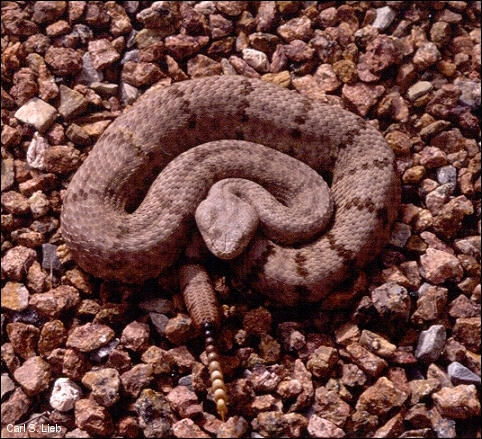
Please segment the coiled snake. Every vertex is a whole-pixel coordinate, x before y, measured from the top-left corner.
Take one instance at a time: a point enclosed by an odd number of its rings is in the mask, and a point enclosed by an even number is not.
[[[400,185],[394,167],[394,155],[379,131],[361,118],[343,109],[316,102],[264,81],[237,76],[216,76],[177,83],[167,88],[150,91],[108,127],[68,186],[61,217],[63,238],[78,264],[91,274],[109,280],[137,283],[156,276],[179,259],[190,239],[196,209],[215,183],[207,202],[197,215],[198,223],[209,223],[202,233],[213,251],[219,250],[219,257],[232,258],[235,275],[257,291],[287,305],[317,301],[331,292],[337,285],[374,258],[386,242],[399,209]],[[198,260],[188,257],[180,276],[188,309],[197,326],[217,324],[217,305],[211,289],[201,292],[209,281]],[[257,219],[243,231],[250,215],[241,213],[249,200],[261,200],[260,231],[256,231]],[[334,212],[331,216],[329,199],[317,173],[313,169],[330,181]],[[302,162],[299,170],[294,159],[284,164],[278,150]],[[288,210],[298,212],[294,220],[281,220]],[[260,195],[260,186],[268,188],[274,196]],[[328,210],[317,210],[322,203]],[[230,230],[223,233],[222,224]]]

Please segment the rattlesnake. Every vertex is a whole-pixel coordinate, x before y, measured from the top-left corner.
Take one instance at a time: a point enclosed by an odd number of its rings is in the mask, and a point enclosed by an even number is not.
[[[238,170],[232,175],[223,171],[225,161],[239,141],[260,144],[294,157],[324,176],[331,184],[331,195],[336,209],[324,234],[316,233],[309,242],[276,242],[259,232],[232,264],[236,276],[258,291],[286,305],[317,301],[331,292],[342,281],[372,260],[386,242],[399,208],[400,186],[394,167],[394,155],[380,132],[361,118],[343,109],[307,99],[294,92],[264,81],[237,76],[216,76],[186,81],[148,92],[131,108],[113,122],[104,133],[70,183],[64,199],[61,219],[63,238],[78,264],[87,271],[104,279],[138,283],[156,276],[177,261],[189,238],[196,208],[214,182],[225,177],[248,177],[252,169],[269,174],[268,180],[282,182],[292,174],[291,165],[269,166],[271,159],[261,153],[255,161],[246,161],[244,170]],[[215,304],[193,290],[188,306],[195,322],[200,325],[216,318]],[[197,145],[227,139],[227,143],[212,143],[220,162],[204,161],[206,149],[194,153],[187,168],[176,157]],[[170,171],[165,179],[152,182],[171,161]],[[191,273],[181,282],[185,284],[197,276]],[[200,170],[195,167],[197,161],[202,164]]]

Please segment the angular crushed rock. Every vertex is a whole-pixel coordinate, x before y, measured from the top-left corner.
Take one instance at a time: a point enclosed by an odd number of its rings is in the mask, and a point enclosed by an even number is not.
[[[480,278],[480,2],[36,2],[2,3],[2,277],[2,361],[11,383],[1,405],[2,425],[15,424],[45,409],[43,417],[31,422],[61,425],[61,436],[70,437],[426,437],[480,437]],[[380,256],[354,282],[322,304],[310,304],[297,311],[277,308],[256,295],[240,294],[217,269],[213,276],[223,315],[217,338],[228,391],[229,416],[223,424],[216,413],[202,340],[186,313],[174,272],[164,273],[157,282],[143,286],[118,286],[94,279],[76,267],[65,252],[58,229],[62,200],[67,183],[105,128],[149,87],[212,74],[237,74],[262,78],[293,89],[310,98],[349,108],[378,127],[394,151],[403,189],[401,212],[389,243]]]

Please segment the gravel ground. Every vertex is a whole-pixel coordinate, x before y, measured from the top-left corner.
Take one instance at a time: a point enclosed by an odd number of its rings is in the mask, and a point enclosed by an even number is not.
[[[299,437],[480,437],[480,35],[481,2],[446,1],[422,2],[118,2],[2,2],[2,349],[2,437]],[[379,257],[346,289],[310,309],[282,309],[251,293],[240,294],[222,265],[211,266],[224,316],[219,341],[230,400],[228,419],[223,423],[216,415],[208,378],[202,337],[193,328],[177,288],[176,269],[138,288],[108,284],[83,272],[65,255],[57,256],[63,242],[58,228],[62,197],[70,179],[107,125],[152,85],[167,85],[196,76],[237,74],[270,80],[310,97],[343,106],[371,121],[381,131],[395,152],[403,190],[402,208],[390,242]]]

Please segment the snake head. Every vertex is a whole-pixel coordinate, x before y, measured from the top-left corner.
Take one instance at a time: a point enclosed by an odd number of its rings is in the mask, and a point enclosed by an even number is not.
[[[225,179],[214,184],[211,188],[206,199],[201,202],[195,211],[195,217],[198,228],[209,250],[220,259],[229,260],[239,256],[250,242],[256,231],[259,221],[258,215],[255,209],[237,195],[235,190],[231,190],[236,179]]]

